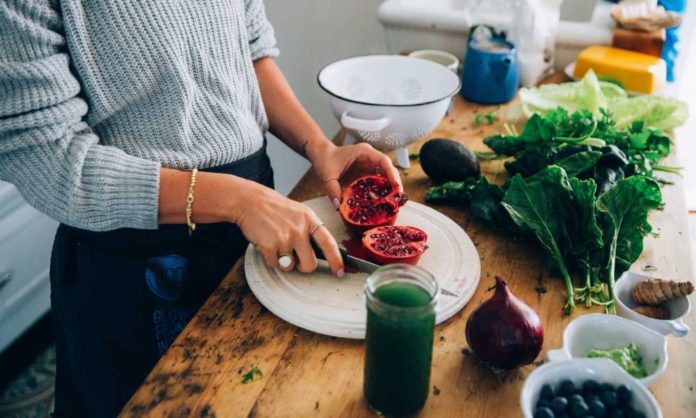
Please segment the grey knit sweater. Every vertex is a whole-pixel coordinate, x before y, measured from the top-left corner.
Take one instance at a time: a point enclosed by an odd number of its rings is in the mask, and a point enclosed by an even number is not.
[[[260,149],[268,125],[252,63],[257,58],[278,55],[272,28],[267,20],[262,0],[156,0],[148,1],[126,0],[91,1],[71,0],[1,0],[0,5],[0,179],[14,183],[26,201],[60,222],[91,230],[108,230],[125,227],[152,229],[158,226],[159,167],[202,168],[233,162]]]

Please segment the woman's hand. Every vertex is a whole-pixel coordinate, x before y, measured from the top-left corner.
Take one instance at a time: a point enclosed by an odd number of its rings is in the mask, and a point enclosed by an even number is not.
[[[324,182],[330,199],[337,210],[341,200],[341,184],[339,180],[346,182],[358,176],[377,172],[387,177],[391,182],[397,186],[399,192],[403,192],[399,173],[388,156],[365,143],[340,147],[325,139],[319,147],[307,149],[307,156],[310,160],[316,173]]]
[[[318,216],[308,207],[284,196],[269,188],[243,179],[236,188],[235,192],[237,205],[232,212],[232,221],[238,225],[246,237],[264,257],[266,264],[270,267],[277,267],[279,256],[287,254],[297,261],[297,270],[306,273],[312,272],[317,268],[318,262],[310,242],[310,234],[326,256],[330,268],[333,274],[339,277],[344,276],[344,266],[335,240],[322,224]],[[294,263],[288,266],[281,266],[281,270],[288,271],[294,267]]]

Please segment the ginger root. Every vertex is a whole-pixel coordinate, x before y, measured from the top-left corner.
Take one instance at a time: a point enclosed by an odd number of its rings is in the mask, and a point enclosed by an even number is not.
[[[691,294],[694,290],[694,285],[690,282],[677,282],[672,280],[650,279],[639,283],[632,289],[632,296],[635,303],[647,305],[658,305],[666,301]]]
[[[657,319],[668,319],[668,312],[663,306],[640,305],[632,309],[639,314],[652,318]]]

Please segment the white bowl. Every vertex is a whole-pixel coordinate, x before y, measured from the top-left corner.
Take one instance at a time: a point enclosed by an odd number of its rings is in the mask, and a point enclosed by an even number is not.
[[[568,379],[579,385],[585,381],[592,379],[602,383],[610,383],[614,385],[623,384],[633,392],[633,406],[645,413],[647,418],[662,418],[662,413],[656,400],[648,390],[611,360],[600,358],[585,358],[550,362],[536,369],[528,376],[523,385],[520,397],[520,405],[525,418],[533,418],[534,406],[538,400],[541,388],[545,384],[550,384],[556,386],[562,381]]]
[[[549,361],[567,360],[573,358],[587,358],[587,352],[593,349],[599,349],[603,350],[627,347],[630,343],[634,343],[643,359],[643,365],[648,373],[646,377],[637,379],[640,383],[647,387],[653,383],[666,369],[668,361],[667,341],[664,336],[637,323],[628,319],[612,315],[595,313],[581,316],[570,322],[564,331],[562,348],[548,351],[546,356]]]
[[[408,55],[409,57],[422,59],[431,61],[439,64],[444,66],[453,72],[457,73],[459,65],[459,59],[454,55],[448,52],[443,51],[439,50],[418,50],[412,52]]]
[[[689,313],[691,309],[691,304],[688,297],[681,297],[667,302],[662,305],[668,310],[668,320],[661,320],[648,317],[635,312],[632,308],[638,306],[633,300],[631,293],[632,289],[640,282],[654,277],[626,271],[615,284],[614,289],[616,304],[616,308],[618,315],[632,320],[663,335],[673,334],[679,337],[685,336],[689,332],[689,327],[685,324],[684,319]]]
[[[440,122],[446,113],[451,98],[460,88],[459,76],[441,65],[427,60],[395,55],[367,55],[340,60],[327,65],[318,73],[318,83],[331,97],[330,103],[333,113],[350,135],[357,140],[367,142],[380,149],[396,149],[398,164],[404,168],[410,166],[406,146],[431,132]]]

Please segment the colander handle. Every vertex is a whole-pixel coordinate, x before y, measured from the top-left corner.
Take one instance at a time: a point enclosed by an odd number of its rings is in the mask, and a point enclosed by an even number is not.
[[[341,116],[341,123],[344,128],[355,130],[371,132],[380,131],[390,125],[391,119],[385,116],[378,119],[365,119],[354,117],[349,115],[349,111],[345,111]]]

